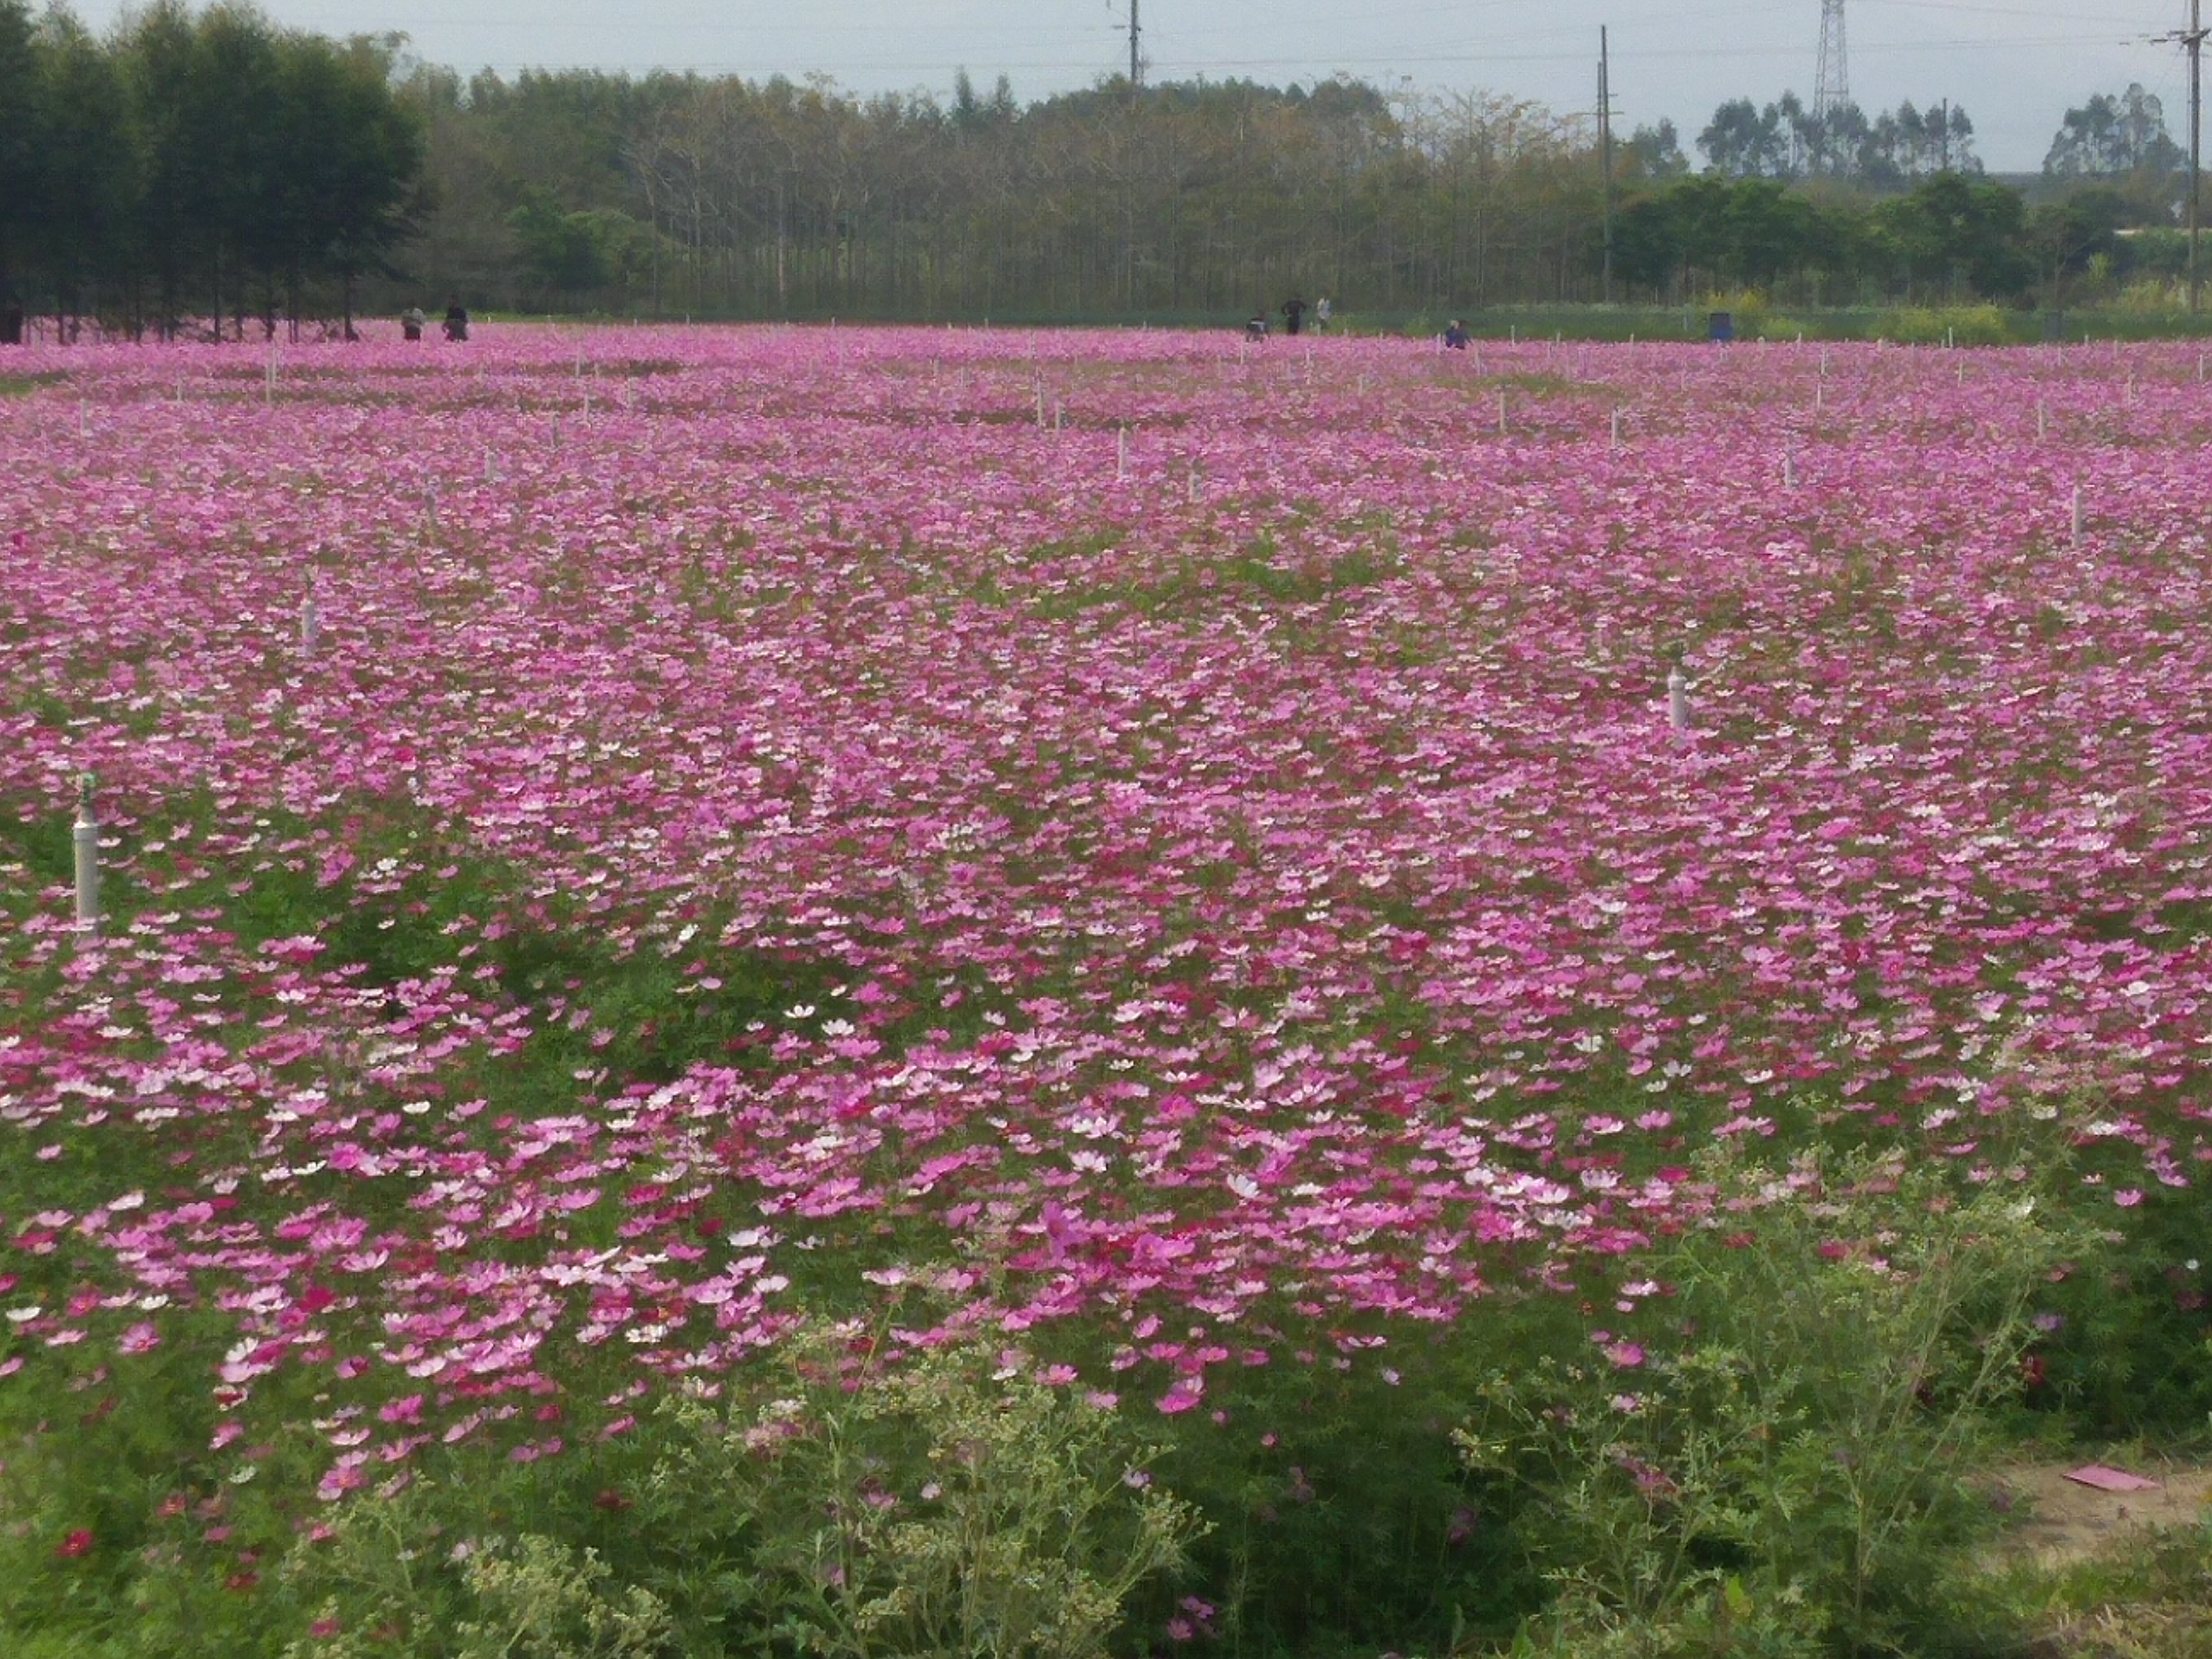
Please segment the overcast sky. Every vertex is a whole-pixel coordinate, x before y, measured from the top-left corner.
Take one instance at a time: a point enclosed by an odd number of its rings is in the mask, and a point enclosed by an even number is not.
[[[1138,0],[1147,72],[1154,79],[1248,77],[1276,85],[1347,73],[1381,85],[1496,92],[1538,99],[1561,110],[1594,106],[1599,25],[1611,26],[1616,113],[1622,131],[1665,116],[1676,121],[1687,149],[1718,102],[1741,94],[1765,102],[1789,88],[1812,101],[1821,9],[1818,0]],[[1083,86],[1127,64],[1127,0],[628,0],[618,7],[574,0],[265,0],[261,9],[279,22],[332,33],[404,31],[421,57],[461,70],[587,67],[636,71],[663,68],[758,76],[824,72],[854,90],[947,93],[962,67],[985,89],[1003,72],[1021,100]],[[2185,0],[1847,0],[1850,91],[1868,112],[1952,98],[1972,116],[1983,161],[1994,171],[2036,169],[2066,107],[2136,80],[2162,98],[2175,140],[2187,145],[2187,75],[2182,51],[2154,39],[2186,23]],[[80,0],[77,15],[104,27],[124,8],[118,0]]]

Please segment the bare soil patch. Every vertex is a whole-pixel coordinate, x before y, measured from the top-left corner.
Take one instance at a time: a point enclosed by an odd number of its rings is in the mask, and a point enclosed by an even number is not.
[[[2001,1504],[2015,1518],[1999,1549],[2007,1559],[2027,1561],[2045,1569],[2059,1569],[2115,1551],[2133,1534],[2156,1528],[2190,1528],[2203,1520],[2212,1505],[2212,1462],[2154,1460],[2111,1461],[2109,1465],[2160,1483],[2155,1489],[2125,1492],[2100,1491],[2067,1479],[2069,1472],[2083,1467],[2081,1461],[2014,1466],[2000,1471]]]

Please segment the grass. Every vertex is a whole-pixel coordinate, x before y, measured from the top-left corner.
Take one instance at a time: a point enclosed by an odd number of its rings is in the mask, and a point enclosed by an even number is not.
[[[64,371],[48,371],[32,374],[0,374],[0,398],[18,398],[27,397],[46,387],[66,382],[68,376]]]

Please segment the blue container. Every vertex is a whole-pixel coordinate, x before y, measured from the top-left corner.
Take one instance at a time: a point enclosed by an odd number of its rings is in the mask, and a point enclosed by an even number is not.
[[[1715,311],[1709,315],[1709,339],[1715,343],[1733,343],[1735,332],[1732,313],[1725,311]]]

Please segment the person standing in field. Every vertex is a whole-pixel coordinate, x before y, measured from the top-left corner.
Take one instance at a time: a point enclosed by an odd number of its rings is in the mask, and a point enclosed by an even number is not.
[[[1325,333],[1332,319],[1331,303],[1327,295],[1317,297],[1314,309],[1316,330],[1317,333]]]
[[[451,300],[443,324],[445,336],[449,342],[465,342],[468,339],[469,314],[456,295]]]
[[[419,307],[410,307],[402,315],[404,338],[410,343],[422,340],[427,321],[426,315]]]
[[[1471,337],[1462,319],[1455,319],[1450,321],[1443,337],[1445,346],[1449,349],[1463,350],[1468,348]]]
[[[1292,337],[1300,334],[1304,315],[1308,307],[1306,302],[1301,298],[1294,295],[1280,307],[1285,320],[1285,333]]]

